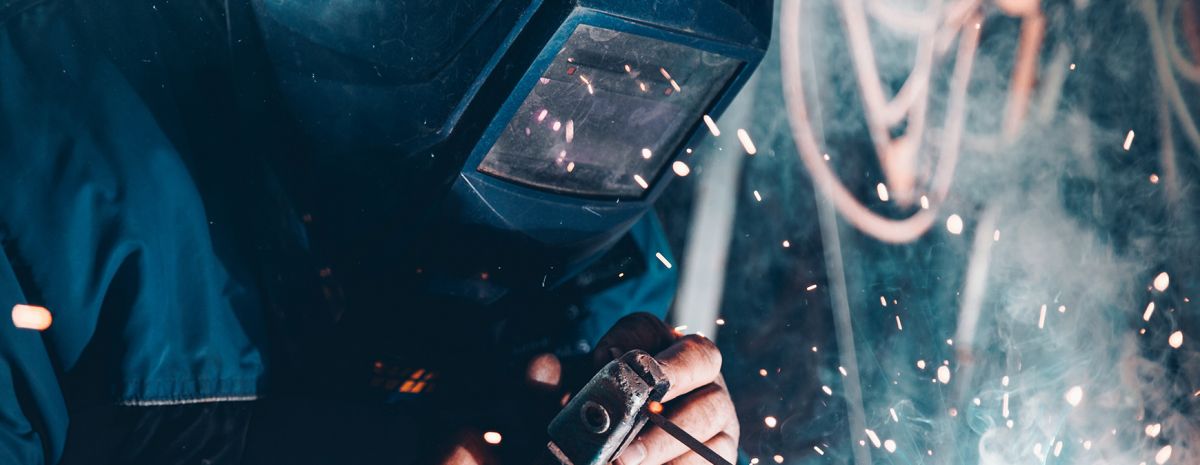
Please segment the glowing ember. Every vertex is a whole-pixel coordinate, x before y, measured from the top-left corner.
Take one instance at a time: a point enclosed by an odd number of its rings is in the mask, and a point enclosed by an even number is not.
[[[1174,331],[1169,337],[1168,341],[1169,345],[1173,348],[1179,348],[1183,343],[1183,339],[1184,339],[1182,331]]]
[[[1172,454],[1172,445],[1167,445],[1158,451],[1155,456],[1155,461],[1158,465],[1162,465],[1166,463],[1170,458]]]
[[[713,119],[708,115],[703,115],[703,120],[714,137],[715,136],[720,136],[720,131]]]
[[[1153,286],[1157,291],[1161,292],[1165,291],[1168,287],[1170,283],[1170,278],[1167,272],[1161,272],[1155,277],[1153,282]]]
[[[483,434],[483,438],[485,442],[489,444],[496,445],[500,444],[502,440],[502,436],[499,432],[489,431]]]
[[[777,425],[777,419],[772,416],[768,416],[764,418],[764,420],[765,425],[769,428],[775,428]]]
[[[951,214],[946,221],[946,226],[948,231],[952,234],[958,235],[962,233],[963,229],[963,222],[961,217],[956,214]]]
[[[52,315],[46,308],[39,306],[20,304],[16,304],[12,310],[12,320],[15,327],[25,329],[31,329],[41,331],[45,330],[51,326],[52,322]]]
[[[1065,400],[1073,407],[1078,405],[1082,401],[1084,393],[1082,388],[1079,386],[1074,386],[1067,391],[1064,396]]]
[[[753,142],[748,134],[745,129],[738,128],[737,132],[737,136],[743,147],[746,152],[750,155],[754,155],[757,151],[755,146]]]
[[[1126,151],[1130,150],[1135,134],[1131,128],[1127,134],[1125,139],[1123,145],[1124,150]]]
[[[676,161],[672,164],[672,168],[676,175],[683,177],[690,175],[690,167],[685,163],[681,161]]]
[[[651,401],[648,405],[648,410],[653,413],[657,414],[661,414],[663,410],[663,407],[661,403],[656,401]]]
[[[649,185],[648,184],[644,178],[638,174],[634,174],[633,176],[635,181],[644,189],[648,189]]]
[[[938,367],[937,372],[937,380],[943,384],[948,384],[951,378],[951,372],[948,366],[943,365]]]
[[[656,257],[665,267],[669,269],[672,268],[672,265],[661,252],[656,252]]]
[[[887,202],[889,200],[889,196],[887,188],[884,183],[877,183],[877,192],[879,197],[881,201]]]
[[[881,446],[881,442],[879,438],[875,432],[870,429],[865,429],[865,432],[874,447],[878,448]]]
[[[642,158],[646,159],[650,159],[652,156],[652,151],[648,148],[644,148],[642,149],[641,150],[641,154]]]

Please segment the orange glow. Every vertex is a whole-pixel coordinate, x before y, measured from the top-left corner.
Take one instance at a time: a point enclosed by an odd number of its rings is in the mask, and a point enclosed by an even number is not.
[[[46,308],[39,306],[20,304],[15,304],[12,310],[12,319],[13,323],[17,328],[30,329],[41,331],[45,330],[51,326],[52,320],[52,315]]]
[[[661,414],[663,410],[663,407],[661,403],[656,401],[651,401],[648,405],[648,410],[652,413]]]

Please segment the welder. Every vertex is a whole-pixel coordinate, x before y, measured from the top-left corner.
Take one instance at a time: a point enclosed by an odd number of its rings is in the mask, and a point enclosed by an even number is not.
[[[603,364],[635,348],[656,356],[671,384],[663,414],[731,461],[736,453],[737,421],[719,373],[720,354],[707,338],[676,334],[662,322],[672,298],[674,260],[650,206],[703,132],[705,115],[717,116],[759,61],[770,37],[770,0],[389,0],[267,0],[133,1],[0,0],[0,307],[13,309],[13,324],[0,324],[0,463],[535,463],[546,449],[546,424],[578,386]],[[656,428],[646,428],[624,451],[617,462],[654,464],[699,458]]]

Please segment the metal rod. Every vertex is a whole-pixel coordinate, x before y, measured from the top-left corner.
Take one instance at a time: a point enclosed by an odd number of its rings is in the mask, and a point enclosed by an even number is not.
[[[661,415],[647,410],[650,421],[661,428],[673,437],[678,440],[706,460],[715,465],[733,465],[711,449],[679,427]]]

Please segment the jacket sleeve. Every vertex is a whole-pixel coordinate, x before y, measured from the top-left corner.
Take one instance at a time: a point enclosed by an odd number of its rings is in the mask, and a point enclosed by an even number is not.
[[[9,316],[14,304],[26,303],[9,258],[0,247],[0,308],[5,316],[0,322],[0,463],[24,465],[57,463],[64,445],[67,426],[67,412],[53,366],[40,332],[36,330],[17,328]]]

